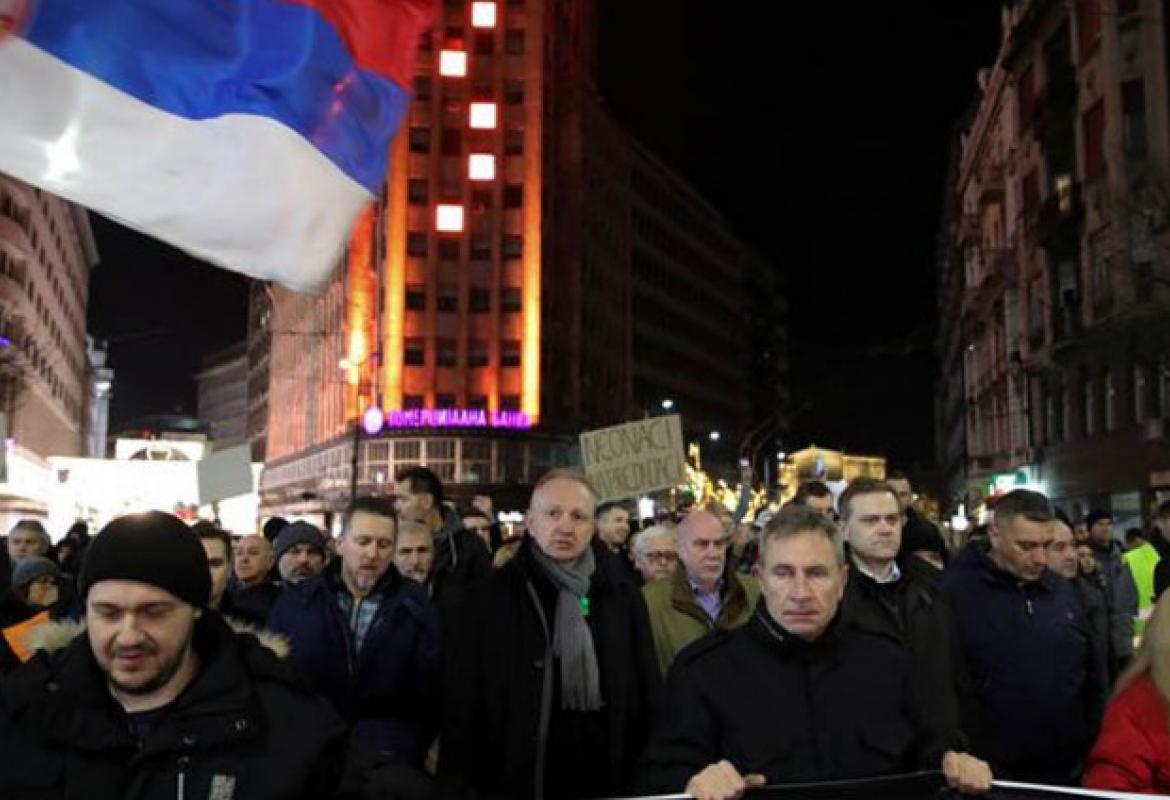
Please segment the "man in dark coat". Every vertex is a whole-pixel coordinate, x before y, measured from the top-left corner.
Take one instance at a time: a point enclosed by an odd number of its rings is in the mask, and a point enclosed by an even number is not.
[[[1096,686],[1090,631],[1071,586],[1048,569],[1047,551],[1053,540],[1054,509],[1041,493],[1016,489],[997,500],[987,544],[972,543],[957,557],[940,579],[940,588],[952,604],[966,675],[960,682],[964,732],[970,737],[973,752],[990,761],[997,774],[1007,779],[1065,785],[1077,782],[1083,759],[1096,734],[1093,725],[1100,689]]]
[[[644,746],[659,682],[648,618],[640,591],[594,536],[595,492],[580,474],[556,470],[536,483],[527,517],[528,536],[514,558],[485,581],[470,587],[455,615],[458,627],[445,638],[448,650],[439,771],[445,797],[530,798],[607,797],[622,794],[631,779],[635,759]]]
[[[402,578],[392,564],[396,521],[391,504],[378,498],[357,498],[346,511],[338,543],[339,557],[323,574],[290,587],[280,596],[267,622],[270,629],[287,637],[292,645],[291,660],[314,689],[325,696],[352,726],[355,739],[379,752],[390,753],[413,765],[420,766],[439,726],[440,651],[437,615],[422,586]]]
[[[204,613],[211,587],[208,566],[200,544],[182,521],[161,511],[116,519],[94,539],[80,576],[89,629],[52,654],[43,650],[0,684],[0,797],[175,798],[311,798],[339,796],[347,761],[346,726],[325,701],[303,688],[298,678],[252,635],[235,635],[217,614]]]
[[[442,483],[434,472],[424,467],[411,467],[396,475],[395,509],[400,518],[421,522],[429,527],[434,537],[434,559],[428,583],[433,601],[443,609],[454,604],[467,586],[488,576],[492,571],[492,557],[487,547],[479,536],[464,529],[460,516],[445,504]]]
[[[1086,516],[1085,523],[1106,589],[1106,600],[1109,611],[1110,651],[1110,677],[1115,681],[1133,656],[1133,640],[1135,623],[1138,613],[1139,601],[1137,589],[1131,572],[1125,562],[1123,545],[1113,535],[1113,517],[1108,511],[1094,510]]]
[[[841,615],[844,622],[902,642],[911,654],[920,685],[950,727],[960,728],[955,662],[956,658],[952,615],[948,604],[936,587],[939,571],[920,557],[906,553],[901,561],[904,516],[893,488],[885,482],[870,478],[859,478],[850,483],[838,500],[841,533],[849,546],[849,570]]]
[[[912,656],[899,639],[841,624],[838,613],[847,569],[833,523],[807,507],[792,505],[772,520],[763,535],[759,573],[762,600],[749,623],[733,631],[719,631],[693,644],[678,656],[669,675],[665,705],[643,763],[643,781],[648,792],[684,792],[702,800],[736,798],[748,787],[767,783],[816,781],[881,776],[942,767],[951,786],[966,791],[986,791],[992,778],[986,764],[958,751],[961,738],[952,718],[938,714],[915,680]]]

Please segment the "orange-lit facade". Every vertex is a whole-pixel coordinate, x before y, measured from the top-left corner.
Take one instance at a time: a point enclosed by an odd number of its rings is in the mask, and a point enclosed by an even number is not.
[[[353,450],[358,441],[358,489],[377,492],[403,467],[424,463],[451,485],[454,495],[486,487],[506,509],[510,489],[524,503],[523,486],[553,466],[569,463],[576,432],[639,417],[666,391],[705,429],[721,428],[731,441],[751,424],[743,397],[712,393],[710,375],[731,386],[746,386],[739,314],[716,336],[696,338],[676,320],[690,314],[704,331],[727,320],[707,319],[710,301],[733,307],[746,303],[743,248],[692,190],[631,140],[604,110],[594,83],[595,14],[591,0],[448,3],[420,51],[410,114],[392,145],[390,168],[382,194],[360,222],[326,294],[313,298],[273,289],[267,461],[262,483],[264,511],[307,514],[338,508],[348,496]],[[663,253],[654,280],[692,282],[700,270],[709,290],[665,299],[690,304],[674,315],[646,314],[635,330],[637,287],[646,282],[635,257],[639,240],[658,237],[665,226],[684,243]],[[529,429],[398,429],[355,436],[357,422],[371,404],[390,412],[459,409],[511,421],[524,414]],[[673,221],[664,211],[656,227],[640,224],[640,209],[657,204],[659,195],[700,210]],[[648,332],[659,344],[648,358],[663,381],[642,382],[634,364],[639,337]],[[701,264],[680,255],[718,242]],[[699,365],[689,379],[687,358]]]

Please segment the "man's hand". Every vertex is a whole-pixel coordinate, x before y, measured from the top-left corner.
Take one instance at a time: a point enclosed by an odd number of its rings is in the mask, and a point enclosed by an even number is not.
[[[707,767],[692,777],[686,787],[685,792],[698,800],[735,800],[741,797],[746,789],[765,786],[766,781],[764,777],[756,774],[741,776],[733,765],[726,759]]]
[[[965,794],[980,794],[988,792],[991,788],[992,778],[991,768],[987,763],[968,754],[951,751],[944,754],[942,768],[949,788],[953,789]]]

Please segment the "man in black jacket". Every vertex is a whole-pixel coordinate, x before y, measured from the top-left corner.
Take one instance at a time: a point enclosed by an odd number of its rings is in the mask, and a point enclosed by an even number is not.
[[[848,544],[849,568],[841,615],[843,621],[902,642],[912,656],[919,683],[949,727],[959,728],[959,708],[955,665],[956,647],[951,614],[948,605],[935,586],[936,569],[916,556],[908,554],[899,562],[896,557],[902,552],[903,512],[894,489],[888,483],[870,478],[858,478],[850,483],[838,500],[842,536]]]
[[[596,494],[581,474],[556,470],[536,483],[527,516],[527,537],[513,559],[467,591],[455,617],[457,628],[446,635],[447,661],[439,771],[444,797],[527,798],[610,797],[622,794],[631,780],[634,762],[645,743],[659,681],[648,617],[639,588],[627,579],[615,556],[594,537]]]
[[[840,623],[838,613],[847,568],[831,522],[803,507],[791,506],[771,521],[763,535],[759,570],[762,600],[749,624],[730,632],[717,632],[682,651],[670,672],[665,708],[644,759],[643,779],[648,791],[685,792],[701,800],[738,798],[747,787],[771,783],[874,777],[941,766],[951,786],[964,791],[986,791],[992,778],[986,764],[957,751],[961,736],[951,720],[937,714],[915,681],[912,659],[900,640]]]
[[[404,470],[396,476],[395,509],[400,519],[418,521],[428,526],[434,535],[434,559],[428,586],[435,602],[442,610],[454,604],[467,586],[488,576],[492,570],[490,553],[481,539],[475,534],[464,529],[461,519],[455,511],[445,505],[443,486],[436,474],[427,468],[415,466]]]
[[[115,519],[93,541],[79,579],[86,605],[87,631],[51,654],[42,651],[0,685],[0,797],[175,798],[310,798],[338,796],[347,762],[347,728],[324,700],[307,692],[295,675],[253,636],[234,634],[217,614],[206,613],[210,587],[209,569],[200,542],[181,520],[159,511]]]

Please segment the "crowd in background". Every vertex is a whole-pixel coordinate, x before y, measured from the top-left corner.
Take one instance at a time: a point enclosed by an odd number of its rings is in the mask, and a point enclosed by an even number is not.
[[[79,522],[56,543],[35,519],[16,524],[0,552],[0,730],[0,797],[55,796],[83,785],[95,797],[594,797],[685,791],[699,798],[734,798],[759,785],[940,770],[952,788],[978,794],[996,778],[1133,791],[1170,791],[1170,604],[1157,602],[1170,578],[1170,502],[1155,509],[1152,528],[1117,538],[1107,511],[1072,520],[1038,493],[1019,489],[997,499],[990,519],[954,548],[918,511],[906,476],[855,480],[838,496],[823,482],[804,482],[786,507],[761,511],[688,503],[641,520],[623,503],[600,503],[587,478],[557,470],[537,482],[521,529],[500,525],[488,496],[456,509],[435,474],[419,466],[398,474],[392,497],[357,497],[344,512],[337,538],[308,522],[272,518],[258,532],[236,537],[209,520],[189,525],[161,511],[118,518],[94,536]]]

